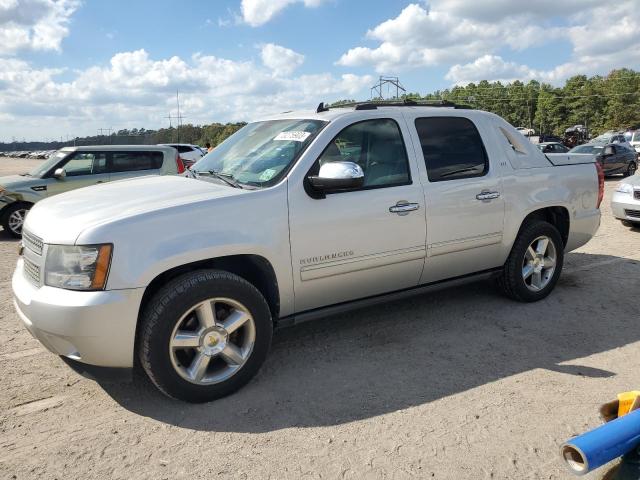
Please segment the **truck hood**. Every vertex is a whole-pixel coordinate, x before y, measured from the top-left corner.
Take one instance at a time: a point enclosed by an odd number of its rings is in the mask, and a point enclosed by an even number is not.
[[[25,222],[25,229],[41,238],[46,243],[73,244],[82,231],[95,226],[166,209],[183,208],[198,202],[245,194],[249,192],[202,179],[197,179],[174,176],[149,176],[136,179],[118,181],[110,183],[78,189],[49,198],[37,203],[30,211]]]

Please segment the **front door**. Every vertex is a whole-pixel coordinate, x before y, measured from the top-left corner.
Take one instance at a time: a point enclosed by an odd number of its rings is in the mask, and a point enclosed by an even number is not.
[[[359,163],[365,174],[365,185],[358,190],[327,194],[326,198],[315,199],[306,193],[303,185],[296,182],[289,182],[290,236],[296,311],[302,311],[397,290],[417,285],[424,265],[426,228],[423,191],[418,178],[415,156],[411,147],[407,148],[404,138],[408,137],[404,118],[374,118],[349,125],[343,128],[326,147],[311,169],[316,171],[326,162],[349,161]]]
[[[415,127],[415,143],[419,144],[423,157],[422,179],[425,191],[427,222],[427,257],[421,283],[427,283],[480,271],[498,266],[501,262],[504,213],[501,176],[496,168],[500,159],[494,158],[494,163],[490,165],[487,153],[478,129],[471,119],[463,117],[439,116],[435,117],[412,117],[408,119]]]
[[[84,187],[109,181],[110,176],[107,170],[107,153],[98,151],[94,152],[82,151],[77,151],[62,164],[56,167],[65,170],[65,176],[61,178],[57,179],[51,176],[48,180],[46,195],[49,196]]]

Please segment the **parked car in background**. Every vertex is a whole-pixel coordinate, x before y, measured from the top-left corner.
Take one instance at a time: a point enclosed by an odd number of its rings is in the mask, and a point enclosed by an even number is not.
[[[351,107],[282,114],[246,125],[196,164],[190,177],[151,177],[75,191],[37,204],[25,221],[25,246],[13,276],[14,304],[26,328],[48,348],[78,370],[99,377],[101,373],[128,375],[136,363],[162,392],[175,398],[196,402],[208,401],[233,393],[254,376],[267,356],[274,328],[354,308],[475,279],[497,277],[506,295],[521,302],[542,300],[553,290],[562,270],[564,255],[589,241],[598,229],[605,180],[591,155],[543,154],[502,118],[486,112],[445,107],[373,105]]]
[[[590,143],[575,147],[569,151],[569,153],[586,154],[591,154],[602,167],[603,171],[606,176],[617,174],[628,176],[634,175],[637,169],[637,156],[635,151],[622,144],[607,144],[603,145],[599,144]]]
[[[532,128],[521,127],[517,127],[516,129],[525,136],[531,136],[535,135],[535,130]]]
[[[565,153],[569,151],[569,149],[561,143],[557,142],[544,142],[536,145],[543,153]]]
[[[639,156],[640,156],[640,130],[636,130],[634,131],[628,132],[629,134],[628,140],[630,144],[634,149]]]
[[[623,224],[633,226],[640,227],[640,175],[634,175],[625,179],[618,184],[612,198],[611,204],[612,212],[617,219],[621,220]]]
[[[183,161],[186,168],[189,168],[205,155],[200,147],[196,145],[190,144],[180,144],[177,143],[173,144],[159,144],[165,146],[169,146],[175,148],[178,152]]]
[[[593,139],[588,143],[605,144],[620,144],[625,146],[628,148],[633,149],[633,148],[623,133],[610,131],[602,134]]]
[[[174,148],[163,146],[108,146],[67,147],[58,151],[46,161],[29,172],[19,175],[0,177],[0,222],[5,231],[16,237],[21,236],[23,223],[27,213],[34,204],[45,198],[74,189],[116,180],[148,175],[176,175],[184,172],[185,168]]]

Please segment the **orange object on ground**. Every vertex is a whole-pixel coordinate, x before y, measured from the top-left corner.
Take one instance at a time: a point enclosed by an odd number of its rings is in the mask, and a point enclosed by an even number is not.
[[[625,415],[631,411],[636,409],[640,407],[640,391],[630,391],[617,394],[618,400],[618,417]]]

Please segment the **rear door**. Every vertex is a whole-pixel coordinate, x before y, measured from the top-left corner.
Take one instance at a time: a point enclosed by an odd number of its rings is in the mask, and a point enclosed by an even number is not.
[[[107,166],[107,152],[99,151],[92,152],[88,151],[77,151],[56,168],[63,168],[65,172],[64,178],[56,179],[50,174],[47,183],[46,196],[51,196],[71,190],[110,181],[110,176]]]
[[[160,173],[160,168],[162,167],[164,155],[161,151],[114,151],[110,153],[109,164],[109,168],[112,181],[149,175],[156,175]]]
[[[421,283],[427,283],[496,267],[500,262],[504,215],[501,174],[498,169],[493,167],[507,158],[493,158],[491,164],[481,135],[475,122],[464,116],[422,116],[412,113],[408,119],[413,125],[414,142],[421,158],[421,178],[425,191],[427,222],[427,257]]]

